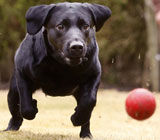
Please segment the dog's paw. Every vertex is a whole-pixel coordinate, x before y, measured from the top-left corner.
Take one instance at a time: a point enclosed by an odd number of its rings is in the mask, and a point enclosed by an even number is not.
[[[88,109],[81,108],[77,108],[76,112],[71,116],[71,120],[74,126],[81,126],[85,124],[87,122],[88,122],[91,116],[91,111],[86,110]]]
[[[32,104],[33,105],[25,108],[21,108],[21,114],[23,117],[24,118],[28,120],[33,120],[38,112],[37,103],[38,102],[34,99],[33,98]]]
[[[8,125],[7,129],[3,130],[6,131],[15,131],[19,130],[20,127],[23,121],[23,119],[21,118],[11,118]]]
[[[86,138],[93,139],[93,137],[90,131],[81,131],[80,134],[80,138]]]
[[[28,109],[23,109],[23,111],[21,111],[21,113],[23,117],[24,118],[28,120],[33,120],[35,117],[38,111],[37,107],[36,109],[34,108],[26,108]]]

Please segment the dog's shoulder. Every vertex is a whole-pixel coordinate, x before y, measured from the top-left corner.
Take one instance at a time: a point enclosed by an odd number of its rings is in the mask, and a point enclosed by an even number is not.
[[[39,62],[41,58],[42,59],[46,54],[45,45],[42,31],[39,31],[36,35],[32,35],[26,34],[25,38],[24,39],[21,43],[19,47],[16,52],[14,60],[16,66],[20,68],[23,68],[28,66],[29,64],[31,68],[32,64],[33,66],[33,63]]]
[[[24,39],[21,43],[19,47],[16,52],[14,59],[16,65],[18,66],[25,62],[26,61],[28,60],[26,59],[29,59],[31,55],[31,50],[33,42],[32,40],[32,36],[31,36],[27,34],[26,35]]]

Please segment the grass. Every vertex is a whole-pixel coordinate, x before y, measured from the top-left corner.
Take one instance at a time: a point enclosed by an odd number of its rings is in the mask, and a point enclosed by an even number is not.
[[[91,120],[91,130],[95,140],[159,140],[160,136],[160,94],[155,94],[157,105],[156,111],[150,119],[143,121],[138,121],[134,120],[127,115],[125,111],[125,100],[127,96],[127,92],[122,92],[114,90],[99,90],[98,97],[97,105],[94,110]],[[73,114],[76,103],[73,97],[67,97],[63,98],[57,97],[52,97],[46,96],[39,91],[33,96],[38,100],[38,104],[39,112],[34,120],[30,121],[24,120],[23,124],[21,127],[20,131],[14,132],[0,132],[0,140],[80,140],[79,135],[80,127],[73,127],[69,117]],[[0,131],[6,128],[9,120],[11,116],[8,110],[6,99],[7,95],[7,91],[0,91]]]

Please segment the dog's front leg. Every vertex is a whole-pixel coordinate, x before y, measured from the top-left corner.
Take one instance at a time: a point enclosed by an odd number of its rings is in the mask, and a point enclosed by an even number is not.
[[[34,99],[32,99],[32,93],[34,92],[33,87],[33,86],[32,82],[28,79],[26,79],[26,78],[22,73],[18,72],[16,74],[16,81],[18,89],[20,100],[20,112],[23,118],[30,120],[31,120],[35,118],[37,111],[38,113],[37,105],[37,101]]]
[[[92,111],[96,104],[97,91],[99,86],[100,80],[100,73],[95,76],[90,77],[86,82],[79,86],[79,88],[75,94],[74,97],[76,98],[77,102],[77,106],[75,110],[75,113],[72,115],[71,120],[74,126],[82,126],[86,124],[88,122],[89,122],[91,115]]]

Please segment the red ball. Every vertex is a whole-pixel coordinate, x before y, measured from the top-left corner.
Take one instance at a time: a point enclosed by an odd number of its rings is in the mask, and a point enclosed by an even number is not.
[[[126,100],[126,110],[128,114],[128,115],[137,120],[144,120],[150,117],[154,112],[156,107],[156,103],[155,99],[153,95],[149,90],[142,88],[138,88],[133,90],[129,93],[129,94]]]

